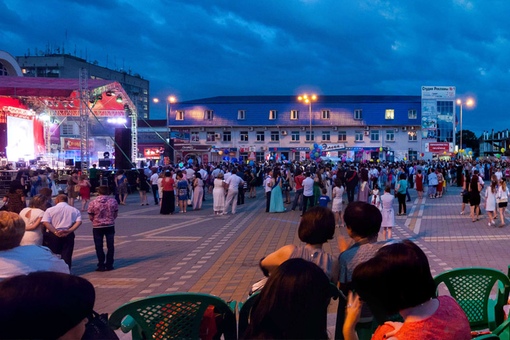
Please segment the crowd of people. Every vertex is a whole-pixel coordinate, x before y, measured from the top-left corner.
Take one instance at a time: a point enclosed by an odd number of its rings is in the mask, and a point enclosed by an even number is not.
[[[137,170],[135,180],[141,205],[149,205],[149,192],[162,215],[202,210],[203,200],[212,199],[213,215],[236,214],[238,205],[257,196],[257,187],[265,193],[265,212],[272,213],[298,211],[301,216],[298,232],[302,245],[287,245],[269,254],[260,261],[260,268],[267,277],[252,312],[251,323],[242,338],[327,338],[327,310],[331,295],[331,286],[338,287],[346,298],[337,311],[337,338],[356,339],[365,331],[373,335],[373,339],[394,338],[420,338],[431,332],[443,339],[470,339],[470,331],[466,316],[453,299],[437,295],[426,256],[412,241],[395,242],[391,237],[396,215],[407,215],[407,203],[416,191],[417,198],[440,199],[450,185],[462,186],[461,215],[469,203],[472,222],[479,220],[481,202],[486,210],[489,226],[504,225],[509,192],[506,183],[510,168],[499,162],[446,161],[442,162],[426,162],[326,164],[311,162],[246,164],[178,165]],[[4,198],[6,211],[0,211],[0,306],[11,306],[30,298],[34,304],[54,292],[43,292],[36,298],[24,291],[23,287],[49,281],[67,285],[65,290],[74,296],[73,289],[88,291],[73,304],[80,306],[62,328],[55,328],[55,334],[75,336],[83,331],[84,318],[92,311],[94,296],[87,281],[70,275],[75,232],[82,225],[82,212],[86,212],[93,226],[93,236],[98,262],[96,271],[114,270],[114,245],[115,223],[120,205],[127,205],[127,196],[132,190],[127,174],[121,170],[114,174],[111,188],[98,182],[97,173],[89,177],[76,171],[69,175],[65,189],[58,185],[51,169],[29,173],[22,170]],[[339,257],[327,253],[322,246],[338,233]],[[7,324],[22,314],[24,308],[16,307],[5,319]],[[80,209],[74,207],[77,196],[81,199]],[[21,289],[16,299],[11,296],[16,289]],[[98,196],[91,200],[91,192],[97,192]],[[32,311],[35,315],[40,312],[35,306]]]

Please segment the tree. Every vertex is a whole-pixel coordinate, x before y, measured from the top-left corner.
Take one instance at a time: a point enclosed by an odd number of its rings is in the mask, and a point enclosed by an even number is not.
[[[478,155],[479,153],[479,141],[478,137],[476,137],[475,133],[469,130],[463,130],[462,133],[462,146],[458,147],[462,149],[470,148],[473,150],[473,154]],[[456,134],[456,140],[460,145],[460,132],[459,130]]]

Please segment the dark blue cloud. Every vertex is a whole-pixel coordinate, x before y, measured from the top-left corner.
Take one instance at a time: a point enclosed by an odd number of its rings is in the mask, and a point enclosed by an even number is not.
[[[371,0],[349,1],[325,0],[236,1],[226,0],[163,1],[113,0],[109,1],[5,0],[0,3],[0,39],[3,49],[14,55],[34,54],[36,48],[40,51],[59,49],[108,67],[130,71],[150,80],[152,96],[163,97],[171,93],[183,100],[220,95],[296,94],[307,87],[324,94],[405,94],[420,95],[420,85],[456,85],[459,96],[474,95],[478,106],[464,114],[464,128],[479,133],[484,130],[507,128],[509,124],[506,113],[506,95],[510,71],[510,25],[506,17],[510,10],[510,3],[505,0],[482,1],[459,0],[397,1]],[[163,112],[162,108],[154,107],[153,112]]]

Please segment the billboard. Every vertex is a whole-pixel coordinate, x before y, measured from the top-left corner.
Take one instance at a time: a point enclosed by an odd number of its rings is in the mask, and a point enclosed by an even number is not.
[[[34,136],[34,121],[30,119],[21,118],[8,115],[7,118],[7,142],[6,153],[8,161],[16,161],[20,159],[28,160],[35,159],[36,155],[36,148]]]
[[[422,106],[422,118],[421,125],[422,139],[434,140],[440,142],[453,142],[453,134],[454,112],[455,105],[456,87],[452,86],[422,86],[421,90]]]

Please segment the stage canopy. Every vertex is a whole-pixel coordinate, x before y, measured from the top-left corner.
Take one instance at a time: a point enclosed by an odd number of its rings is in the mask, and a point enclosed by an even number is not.
[[[37,114],[49,110],[52,116],[79,117],[80,101],[80,79],[24,77],[13,77],[1,76],[0,81],[0,109],[7,113],[16,114],[19,109],[32,109]],[[126,117],[126,110],[135,113],[135,106],[120,84],[111,80],[87,79],[87,89],[89,93],[89,99],[87,103],[96,117]],[[20,105],[6,105],[6,98],[10,99],[9,104],[13,98],[18,101]]]

